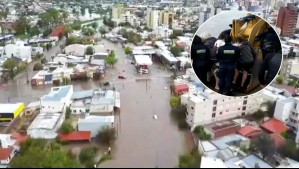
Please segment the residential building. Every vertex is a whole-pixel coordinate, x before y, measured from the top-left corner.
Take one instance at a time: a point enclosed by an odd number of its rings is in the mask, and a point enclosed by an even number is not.
[[[61,84],[63,82],[62,78],[66,78],[70,79],[71,75],[72,73],[73,75],[73,70],[72,68],[68,68],[62,67],[64,68],[59,67],[52,70],[42,70],[40,71],[32,77],[31,81],[31,85],[34,86],[39,86],[53,84],[53,81],[59,80]]]
[[[168,38],[173,32],[173,30],[168,28],[169,27],[163,26],[159,26],[158,28],[154,30],[154,32],[157,36],[165,38]]]
[[[160,12],[160,25],[163,25],[171,28],[174,20],[175,13],[167,11],[164,11]]]
[[[192,129],[198,125],[208,124],[214,122],[225,120],[237,117],[242,116],[256,112],[259,108],[263,100],[260,93],[252,95],[236,97],[227,97],[214,92],[210,90],[203,90],[205,91],[200,91],[196,93],[191,93],[185,94],[181,96],[181,103],[187,106],[187,110],[186,121]]]
[[[129,11],[127,11],[123,14],[121,14],[120,19],[120,23],[129,23],[133,26],[137,26],[136,27],[140,25],[140,22],[138,18],[133,14]]]
[[[299,74],[299,60],[295,59],[293,60],[284,60],[281,67],[280,74],[285,76],[288,77],[291,75],[295,74]]]
[[[95,89],[91,101],[90,105],[90,109],[89,109],[91,114],[108,114],[112,115],[114,113],[114,109],[116,101],[116,92],[112,90],[105,90],[107,91],[100,89]]]
[[[41,97],[40,101],[41,105],[41,112],[51,113],[64,112],[64,109],[68,106],[70,105],[71,99],[73,92],[73,86],[70,85],[68,86],[53,87],[50,92],[46,95],[42,97]]]
[[[287,126],[281,121],[277,119],[273,118],[261,124],[260,127],[265,131],[270,134],[276,133],[274,134],[280,134],[289,130]]]
[[[62,38],[64,34],[65,26],[63,25],[61,25],[59,26],[54,29],[50,35],[50,39],[53,40],[57,41],[61,38]]]
[[[4,167],[2,168],[8,168],[8,166],[13,157],[14,157],[15,153],[16,153],[14,148],[13,147],[9,147],[7,148],[0,148],[0,165]]]
[[[64,141],[68,142],[75,141],[73,142],[80,141],[91,141],[91,132],[89,131],[72,131],[74,132],[66,133],[60,133],[59,136],[60,141]]]
[[[25,108],[25,104],[23,103],[17,103],[15,104],[0,104],[0,122],[10,122],[14,120],[16,118],[20,116],[24,112]]]
[[[213,158],[202,156],[200,166],[200,168],[227,168],[227,167],[223,161],[221,159],[217,158]]]
[[[72,114],[82,114],[89,113],[89,110],[91,101],[94,91],[95,90],[86,90],[88,91],[84,91],[74,92],[71,99],[72,99],[72,102],[70,107],[72,111]]]
[[[18,41],[20,42],[16,42],[16,44],[8,44],[4,47],[5,53],[7,57],[15,57],[20,59],[25,62],[30,63],[32,60],[32,47],[30,46],[25,46],[25,44],[26,43]]]
[[[239,131],[241,127],[240,124],[236,123],[232,121],[220,121],[222,122],[217,122],[206,125],[204,127],[205,132],[211,135],[212,138],[217,138],[232,134],[237,133],[237,131]]]
[[[252,126],[247,125],[247,126],[242,127],[238,132],[237,130],[237,133],[245,137],[250,139],[254,139],[261,135],[263,132],[263,130],[258,127]]]
[[[122,6],[118,5],[116,7],[115,5],[112,9],[112,20],[116,21],[120,19],[122,14],[126,11],[125,10]]]
[[[86,49],[87,47],[86,45],[78,44],[74,44],[66,46],[64,50],[65,51],[65,55],[66,54],[77,56],[85,56]]]
[[[296,7],[294,3],[288,3],[286,7],[281,7],[279,10],[279,11],[277,19],[277,28],[278,26],[281,30],[281,36],[292,36],[296,33],[295,32],[298,16],[298,10],[297,5]]]
[[[42,112],[38,114],[38,115],[31,124],[27,130],[27,134],[32,138],[41,139],[55,139],[57,136],[57,132],[59,129],[65,118],[65,114],[61,111],[59,112],[54,113],[48,112]]]
[[[146,21],[147,24],[146,24],[149,29],[153,29],[154,30],[159,26],[160,20],[160,12],[156,10],[153,10],[149,8],[147,8]]]
[[[78,131],[90,131],[91,133],[91,137],[95,137],[98,133],[103,127],[114,127],[114,116],[88,116],[85,118],[80,118],[78,122]]]

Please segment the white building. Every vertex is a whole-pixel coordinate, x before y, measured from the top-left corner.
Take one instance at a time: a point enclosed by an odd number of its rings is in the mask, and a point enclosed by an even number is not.
[[[253,95],[237,97],[230,97],[224,96],[210,90],[206,90],[204,91],[195,93],[191,93],[185,94],[181,96],[181,103],[187,106],[187,112],[186,121],[191,127],[193,129],[198,125],[208,124],[214,122],[224,120],[241,116],[253,113],[258,110],[263,100],[259,93]]]
[[[274,115],[275,118],[283,122],[297,135],[296,138],[296,142],[299,143],[299,122],[299,99],[297,98],[289,97],[291,98],[281,99],[276,102],[276,105]]]
[[[168,38],[173,32],[173,30],[168,28],[169,27],[163,26],[159,26],[158,28],[154,30],[154,33],[160,37],[163,37]]]
[[[76,56],[85,56],[86,49],[87,47],[86,45],[78,44],[71,44],[73,45],[69,45],[64,48],[66,49],[64,49],[66,54],[70,54]]]
[[[295,59],[291,59],[293,60],[287,60],[283,61],[281,68],[281,74],[287,77],[289,77],[289,75],[298,74],[299,74],[299,60]]]
[[[15,44],[7,44],[4,49],[7,57],[17,57],[21,59],[23,61],[28,63],[32,61],[32,50],[31,46],[24,46],[24,43],[22,42],[18,42]]]
[[[123,23],[129,23],[133,26],[139,26],[140,24],[140,22],[136,16],[129,11],[127,11],[123,14],[121,14],[120,18],[120,22]]]
[[[114,116],[89,116],[83,119],[79,119],[78,124],[78,131],[91,131],[92,135],[92,137],[95,137],[103,127],[114,127]]]
[[[160,12],[156,10],[153,10],[149,8],[147,8],[146,19],[147,27],[154,30],[159,26],[160,20]]]
[[[116,93],[119,93],[112,90],[108,90],[106,91],[99,89],[95,89],[91,100],[90,107],[90,113],[93,114],[113,114],[115,105],[116,105],[116,98],[118,94]]]
[[[53,87],[49,93],[50,94],[44,95],[46,96],[41,97],[41,112],[53,113],[62,112],[66,107],[70,105],[71,99],[73,92],[73,86],[70,85],[68,86]]]
[[[66,115],[62,112],[58,112],[60,113],[42,113],[38,114],[38,115],[32,123],[27,130],[27,134],[31,137],[33,138],[48,139],[53,139],[57,137],[57,132],[64,120],[65,116]]]

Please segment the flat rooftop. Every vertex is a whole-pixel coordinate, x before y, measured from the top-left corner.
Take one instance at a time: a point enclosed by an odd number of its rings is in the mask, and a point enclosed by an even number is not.
[[[113,104],[114,106],[115,98],[115,92],[111,90],[107,90],[95,89],[93,95],[92,99],[91,104],[97,104],[108,105]]]
[[[28,129],[28,130],[39,129],[49,129],[49,130],[53,129],[56,125],[59,119],[62,114],[63,113],[40,113],[35,119],[32,123]]]
[[[234,143],[240,141],[245,141],[249,140],[249,139],[238,134],[231,134],[233,135],[229,135],[222,137],[216,139],[211,141],[211,143],[213,143],[216,147],[220,149],[224,149],[228,148]]]
[[[72,91],[72,86],[70,85],[67,86],[53,87],[48,95],[43,96],[41,99],[43,101],[59,101],[64,98],[65,98],[68,93],[69,93],[71,89]]]
[[[93,115],[89,116],[83,119],[79,119],[78,123],[81,123],[79,122],[84,123],[113,123],[114,121],[114,116],[91,116]]]
[[[224,121],[220,122],[216,122],[205,126],[207,128],[211,131],[212,131],[216,132],[220,130],[224,130],[229,128],[239,126],[239,124],[234,122],[235,121]]]

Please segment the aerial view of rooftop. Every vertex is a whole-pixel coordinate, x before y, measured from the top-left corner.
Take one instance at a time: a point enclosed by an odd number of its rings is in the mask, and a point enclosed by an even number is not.
[[[0,0],[0,167],[9,168],[193,168],[299,168],[299,161],[299,35],[298,4],[296,0],[140,0]],[[253,46],[252,50],[260,54],[257,60],[261,66],[254,68],[254,76],[245,63],[229,69],[236,74],[237,91],[224,91],[224,79],[222,71],[227,69],[218,58],[223,48],[216,45],[222,40],[224,47],[229,45],[236,51],[240,49],[240,57],[244,57],[243,46],[247,41]],[[210,52],[217,46],[216,57],[219,61],[219,72],[196,67],[194,62],[202,53],[192,54],[192,47],[196,40]],[[264,51],[264,46],[272,47],[273,43],[267,40],[267,33],[272,32],[279,36],[279,50]],[[280,68],[269,81],[269,75],[278,64],[273,59],[280,51]],[[224,19],[213,19],[230,12],[241,13]],[[210,21],[214,23],[203,31],[197,31]],[[227,33],[224,39],[217,36],[223,31]],[[216,42],[209,46],[212,37],[216,38]],[[246,91],[242,84],[255,87],[247,87],[250,91]],[[214,80],[208,84],[203,83],[210,78]],[[232,75],[229,80],[234,83]],[[258,37],[257,43],[252,42]],[[224,26],[212,26],[216,24]]]

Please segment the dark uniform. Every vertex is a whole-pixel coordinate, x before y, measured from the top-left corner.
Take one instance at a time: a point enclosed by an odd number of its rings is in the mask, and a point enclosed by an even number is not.
[[[199,41],[195,42],[197,41],[193,40],[193,43],[191,47],[191,58],[193,62],[193,67],[196,74],[201,81],[206,85],[207,79],[208,66],[210,54],[209,48],[206,46],[205,46],[203,42]]]
[[[237,59],[240,57],[240,50],[238,47],[234,46],[230,43],[227,43],[223,46],[219,47],[218,52],[216,56],[219,62],[219,92],[222,94],[230,94],[230,93],[232,86],[232,82],[235,71]]]
[[[259,71],[259,76],[258,76],[260,84],[263,85],[267,85],[271,83],[272,81],[276,76],[279,70],[281,64],[282,58],[282,54],[280,50],[279,52],[275,53],[271,53],[266,55],[265,59],[263,61]],[[267,70],[267,74],[266,72]],[[266,78],[265,76],[266,74]]]
[[[293,50],[293,48],[291,48],[288,54],[288,58],[294,59],[296,56],[296,54]]]

